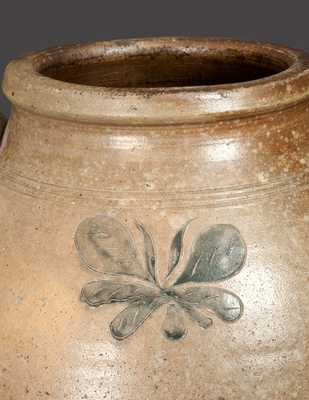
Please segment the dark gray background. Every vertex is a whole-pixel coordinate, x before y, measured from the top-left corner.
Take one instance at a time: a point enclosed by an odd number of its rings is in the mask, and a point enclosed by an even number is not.
[[[309,1],[275,0],[249,0],[243,1],[231,0],[193,1],[195,0],[161,1],[145,0],[141,1],[127,0],[92,0],[76,1],[65,0],[59,1],[39,0],[2,0],[0,7],[1,18],[0,23],[0,78],[8,61],[30,51],[63,44],[105,39],[134,37],[172,35],[225,36],[251,40],[271,41],[309,50]],[[0,95],[0,109],[7,115],[10,108],[4,97]]]

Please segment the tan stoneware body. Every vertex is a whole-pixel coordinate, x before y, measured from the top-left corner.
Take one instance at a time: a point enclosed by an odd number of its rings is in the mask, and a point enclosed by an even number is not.
[[[155,399],[272,400],[309,400],[309,204],[309,57],[302,52],[268,44],[240,42],[226,39],[160,38],[96,43],[55,49],[33,54],[9,63],[2,88],[12,104],[12,112],[2,138],[0,161],[0,294],[0,400],[40,399],[137,400]]]

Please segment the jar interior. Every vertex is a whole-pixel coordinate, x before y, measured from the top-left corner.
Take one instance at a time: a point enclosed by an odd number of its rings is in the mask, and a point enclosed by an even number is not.
[[[74,84],[118,88],[148,88],[187,87],[230,84],[250,81],[269,77],[285,70],[291,65],[288,61],[278,54],[273,55],[255,52],[249,52],[231,49],[205,51],[201,52],[179,51],[171,52],[164,49],[157,49],[150,52],[144,52],[140,54],[122,54],[111,57],[103,56],[87,58],[87,56],[74,59],[58,61],[39,71],[43,75],[53,79]]]

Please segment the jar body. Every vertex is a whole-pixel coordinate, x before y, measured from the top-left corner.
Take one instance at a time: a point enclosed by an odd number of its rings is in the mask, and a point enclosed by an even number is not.
[[[2,229],[0,258],[2,267],[1,290],[1,397],[23,399],[30,395],[34,399],[49,395],[56,399],[98,398],[129,399],[161,398],[167,395],[172,399],[207,397],[212,400],[246,398],[307,399],[309,353],[308,246],[309,224],[307,163],[309,118],[306,103],[277,113],[196,126],[166,127],[111,127],[64,122],[18,110],[14,111],[7,128],[7,143],[1,154],[0,216]],[[144,264],[145,243],[138,224],[142,224],[151,236],[156,256],[156,276],[160,287],[168,287],[170,249],[177,232],[190,221],[183,236],[181,254],[177,268],[185,269],[199,235],[217,225],[232,226],[239,231],[246,247],[246,258],[237,274],[226,279],[214,280],[206,285],[236,294],[243,304],[242,314],[233,324],[219,317],[208,307],[203,310],[213,323],[206,330],[184,312],[183,323],[187,333],[179,340],[170,340],[162,333],[168,305],[164,302],[130,335],[121,342],[110,333],[110,324],[126,305],[112,303],[94,307],[80,300],[81,289],[89,282],[102,279],[102,272],[87,268],[89,254],[76,245],[76,232],[83,221],[97,216],[103,216],[130,234],[139,264]]]

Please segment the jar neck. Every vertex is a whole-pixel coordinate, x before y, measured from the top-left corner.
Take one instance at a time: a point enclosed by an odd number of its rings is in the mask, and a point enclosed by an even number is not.
[[[293,184],[308,173],[308,157],[309,103],[302,103],[285,110],[259,116],[199,125],[158,127],[112,126],[68,122],[44,117],[18,109],[13,110],[8,127],[8,141],[0,157],[2,175],[9,174],[20,180],[25,185],[35,182],[38,190],[44,188],[64,194],[73,190],[80,194],[103,195],[106,200],[126,203],[130,197],[142,201],[164,201],[172,205],[180,200],[185,204],[189,202],[221,201],[227,196],[245,196],[255,193],[276,190],[282,186]]]

